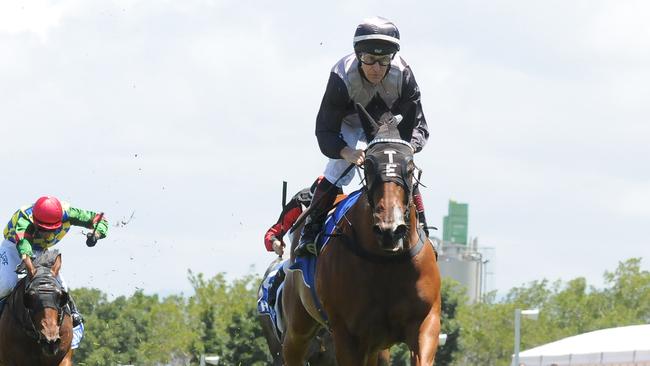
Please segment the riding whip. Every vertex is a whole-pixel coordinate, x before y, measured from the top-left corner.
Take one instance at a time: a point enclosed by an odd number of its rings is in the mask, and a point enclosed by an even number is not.
[[[282,208],[284,211],[284,207],[286,206],[287,186],[287,181],[283,181],[282,190]]]
[[[87,245],[90,247],[94,246],[96,242],[95,236],[96,232],[97,226],[101,221],[103,219],[104,213],[105,212],[100,212],[99,217],[97,221],[97,224],[93,225],[93,230],[91,234],[91,237],[93,241],[93,245],[89,245],[87,240]]]

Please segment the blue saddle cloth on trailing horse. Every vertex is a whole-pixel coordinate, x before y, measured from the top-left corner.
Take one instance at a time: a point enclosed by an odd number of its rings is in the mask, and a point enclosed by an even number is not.
[[[279,336],[283,329],[281,322],[279,318],[281,312],[280,307],[279,295],[283,286],[272,289],[272,285],[275,281],[275,278],[280,275],[281,268],[289,261],[287,260],[284,261],[278,261],[269,271],[267,275],[264,279],[260,288],[259,297],[257,303],[257,307],[258,313],[270,316],[275,326]],[[276,291],[276,301],[272,304],[269,302],[272,291]]]
[[[327,244],[330,238],[334,233],[338,224],[350,208],[356,203],[363,192],[362,190],[358,190],[350,194],[337,205],[335,210],[326,219],[324,227],[317,240],[317,247],[318,253],[322,252]],[[327,317],[318,298],[315,288],[315,273],[317,257],[310,255],[295,258],[295,262],[290,267],[291,270],[298,270],[302,272],[304,283],[310,290],[314,299],[317,309],[325,321],[327,321]]]

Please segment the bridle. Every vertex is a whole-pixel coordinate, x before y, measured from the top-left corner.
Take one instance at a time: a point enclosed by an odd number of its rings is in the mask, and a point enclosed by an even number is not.
[[[30,280],[26,277],[26,283],[23,296],[23,304],[26,311],[22,321],[15,319],[22,324],[23,328],[29,337],[40,343],[43,339],[42,333],[37,330],[34,324],[33,318],[33,314],[46,308],[51,308],[56,309],[58,314],[57,324],[58,328],[62,325],[65,314],[65,306],[68,302],[69,297],[62,284],[52,273],[49,267],[39,266],[36,271],[36,275]],[[32,293],[40,300],[31,306],[27,306]]]
[[[370,207],[374,210],[375,204],[373,200],[373,192],[381,183],[392,182],[402,187],[404,191],[405,217],[409,217],[412,200],[412,195],[414,187],[413,178],[413,172],[415,168],[413,161],[413,154],[414,150],[412,146],[409,142],[400,139],[378,138],[373,140],[368,144],[364,165],[364,187]]]

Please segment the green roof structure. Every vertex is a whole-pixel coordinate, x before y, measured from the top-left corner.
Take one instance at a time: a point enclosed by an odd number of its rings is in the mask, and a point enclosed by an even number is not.
[[[464,203],[459,203],[450,199],[449,204],[448,215],[444,217],[443,224],[443,240],[448,242],[466,245],[468,244],[468,204]]]

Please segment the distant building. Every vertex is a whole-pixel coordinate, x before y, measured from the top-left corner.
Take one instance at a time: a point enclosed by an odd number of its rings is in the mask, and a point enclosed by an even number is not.
[[[448,209],[448,215],[443,218],[443,241],[458,244],[462,244],[467,245],[468,241],[468,204],[462,203],[458,203],[450,199]]]

